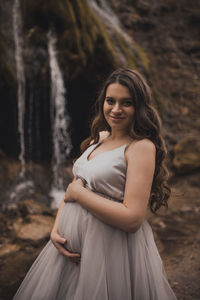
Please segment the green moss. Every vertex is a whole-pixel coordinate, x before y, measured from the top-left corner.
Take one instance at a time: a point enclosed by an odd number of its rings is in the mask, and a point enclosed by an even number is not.
[[[160,114],[164,113],[163,112],[163,108],[164,108],[163,104],[163,100],[159,92],[155,86],[154,84],[151,85],[152,95],[154,100],[157,108]]]
[[[117,64],[117,56],[114,44],[111,37],[108,33],[105,27],[104,26],[95,15],[93,16],[95,23],[99,30],[98,39],[98,45],[102,47],[102,51],[103,49],[105,53],[105,56],[109,58],[113,65],[114,66],[118,65]]]
[[[185,137],[178,141],[174,148],[174,152],[173,165],[175,168],[177,173],[181,174],[187,174],[192,171],[199,169],[200,165],[200,156],[199,152],[200,142],[198,136],[193,135],[189,137]]]
[[[145,51],[136,43],[133,44],[135,44],[135,48],[137,53],[138,61],[140,61],[144,67],[147,75],[148,73],[149,75],[149,60],[147,55]]]
[[[66,28],[62,34],[59,37],[58,47],[59,51],[60,62],[64,67],[67,74],[71,74],[69,75],[68,80],[72,79],[82,72],[85,67],[92,61],[93,61],[93,57],[98,59],[102,56],[102,61],[107,63],[113,66],[116,64],[116,53],[110,37],[103,25],[95,15],[86,2],[82,2],[81,0],[73,1],[72,10],[73,8],[74,18],[75,22],[73,22],[73,26]],[[93,65],[96,65],[96,62],[93,62]]]
[[[89,62],[94,62],[95,59],[102,59],[101,63],[107,64],[112,68],[120,67],[120,62],[117,49],[119,49],[124,57],[127,65],[132,68],[137,68],[137,58],[126,41],[117,33],[112,36],[110,35],[104,25],[93,12],[87,2],[88,1],[76,0],[72,1],[64,0],[60,0],[56,2],[53,0],[22,0],[23,8],[23,15],[25,27],[27,31],[27,37],[35,43],[44,38],[51,25],[53,25],[58,35],[58,47],[59,61],[72,78],[87,66]],[[145,56],[140,49],[138,56],[143,60],[146,65]]]
[[[30,37],[36,37],[39,28],[47,31],[53,23],[53,25],[59,35],[59,47],[60,53],[71,53],[71,55],[75,54],[79,54],[83,61],[85,62],[87,56],[94,55],[95,47],[104,47],[105,55],[111,59],[113,66],[119,66],[119,60],[117,56],[116,47],[121,51],[126,61],[128,67],[137,68],[138,64],[138,61],[141,61],[147,71],[149,68],[149,63],[146,54],[139,46],[135,44],[135,53],[131,50],[130,46],[120,34],[116,32],[113,37],[110,36],[102,22],[97,18],[86,1],[77,0],[73,1],[64,0],[60,0],[56,2],[53,0],[22,0],[23,13],[25,28],[29,30],[28,35]],[[63,51],[62,47],[67,47],[69,51]],[[113,5],[112,0],[110,5]]]
[[[146,75],[149,74],[149,60],[146,53],[145,52],[140,46],[133,41],[126,41],[124,37],[117,32],[115,32],[112,38],[114,43],[121,52],[125,60],[126,64],[127,67],[132,68],[138,70],[142,70]]]
[[[105,47],[105,56],[107,51],[108,55],[112,57],[111,58],[116,55],[115,51],[114,46],[112,43],[112,40],[106,29],[93,12],[87,2],[84,2],[80,0],[76,1],[75,11],[78,13],[77,18],[79,20],[80,24],[80,28],[82,40],[82,45],[85,50],[88,53],[92,55],[98,41],[102,40],[102,46]]]
[[[150,66],[148,57],[146,53],[137,43],[133,42],[130,48],[130,45],[120,34],[116,32],[113,37],[113,40],[121,50],[124,57],[126,59],[127,67],[134,69],[135,69],[141,72],[148,78],[150,77]],[[149,83],[151,84],[152,94],[153,98],[158,109],[161,114],[163,110],[163,100],[159,92],[153,83]]]
[[[74,10],[76,13],[77,26],[81,35],[81,46],[86,53],[88,54],[92,54],[94,50],[94,46],[96,39],[97,34],[93,29],[94,27],[93,16],[89,6],[88,6],[87,2],[83,2],[79,0],[77,0],[74,4]]]
[[[124,58],[126,63],[126,66],[131,68],[136,69],[136,59],[134,54],[130,47],[130,46],[122,36],[117,32],[115,32],[115,34],[113,36],[113,41],[114,43],[121,52],[121,56],[122,54]]]

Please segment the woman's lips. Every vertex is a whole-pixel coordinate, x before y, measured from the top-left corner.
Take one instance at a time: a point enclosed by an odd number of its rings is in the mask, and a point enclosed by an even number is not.
[[[123,120],[125,118],[121,117],[110,116],[110,119],[116,121]]]

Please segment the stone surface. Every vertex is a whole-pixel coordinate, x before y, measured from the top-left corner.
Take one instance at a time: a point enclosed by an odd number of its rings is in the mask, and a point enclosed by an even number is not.
[[[11,255],[15,252],[17,252],[20,248],[20,246],[15,244],[8,244],[10,243],[2,245],[0,247],[0,256],[1,258],[6,256]]]
[[[199,176],[193,174],[186,177],[183,176],[173,182],[172,195],[169,203],[169,207],[168,211],[162,209],[156,216],[149,212],[148,219],[152,226],[155,239],[163,260],[171,284],[179,299],[190,300],[197,300],[200,294],[198,279],[200,275],[199,261],[200,241],[199,229],[200,223],[199,213],[200,213],[199,182]],[[28,199],[15,208],[18,212],[18,214],[7,215],[7,212],[0,216],[1,237],[0,238],[0,299],[8,300],[12,298],[20,283],[33,262],[45,244],[48,240],[48,230],[53,221],[55,213],[51,212],[52,216],[50,221],[49,209],[34,203],[32,199]],[[189,284],[188,277],[190,278]]]
[[[50,209],[43,204],[37,202],[32,199],[27,199],[17,204],[13,205],[2,213],[0,213],[0,226],[1,230],[0,243],[0,299],[7,300],[12,299],[14,291],[15,292],[24,276],[44,245],[49,239],[50,234],[55,218],[55,211]]]
[[[174,149],[174,154],[173,165],[175,169],[178,174],[184,174],[195,170],[200,169],[200,139],[197,137],[187,137],[189,138],[184,138],[179,141],[175,146]]]
[[[172,198],[169,202],[170,209],[166,215],[150,217],[157,243],[165,264],[168,275],[179,299],[188,300],[196,300],[200,298],[199,281],[199,255],[200,251],[199,220],[200,205],[199,194],[199,143],[196,138],[199,134],[200,123],[199,119],[200,77],[200,68],[199,19],[200,1],[189,2],[185,0],[176,1],[140,0],[136,1],[126,0],[111,1],[114,9],[128,33],[144,51],[148,60],[147,78],[153,88],[153,94],[159,104],[163,125],[163,131],[168,147],[174,175],[183,175],[174,178]],[[48,239],[48,229],[55,213],[39,205],[32,199],[48,204],[49,200],[50,175],[49,166],[38,165],[30,163],[27,168],[34,178],[36,188],[33,192],[29,188],[29,194],[16,190],[16,183],[19,179],[20,164],[15,160],[10,160],[8,156],[17,157],[19,149],[17,126],[17,92],[12,25],[12,0],[0,2],[0,74],[2,79],[0,83],[1,102],[0,107],[0,149],[0,175],[1,203],[7,203],[7,209],[0,217],[1,234],[0,239],[0,299],[12,299],[13,295],[30,266]],[[59,38],[58,53],[68,92],[70,113],[72,118],[72,137],[76,150],[71,154],[75,158],[81,140],[88,135],[88,112],[96,97],[101,81],[114,65],[112,51],[107,51],[107,42],[101,35],[102,29],[90,24],[91,18],[85,18],[85,6],[75,8],[75,4],[81,4],[81,1],[74,1],[70,11],[60,7],[61,3],[48,2],[49,11],[54,9],[53,21]],[[49,70],[46,37],[49,19],[40,2],[23,0],[25,24],[24,28],[25,44],[24,52],[27,78],[27,100],[33,98],[35,112],[42,111],[37,116],[41,123],[41,131],[40,142],[37,146],[34,139],[34,161],[49,161],[51,154],[49,144],[50,138],[49,134],[50,130],[48,115],[49,107]],[[14,195],[16,203],[8,202],[10,194]],[[64,167],[68,182],[71,172]],[[73,30],[68,30],[65,25],[68,20]],[[141,72],[147,71],[143,63],[140,68]],[[73,18],[66,18],[65,12],[70,13]],[[42,148],[42,153],[38,153],[38,145]],[[188,133],[195,138],[189,140]],[[35,239],[37,233],[40,240]],[[43,17],[36,17],[41,13]],[[87,31],[89,25],[89,37]],[[15,237],[19,232],[19,238]]]
[[[38,244],[43,240],[47,239],[51,230],[53,226],[54,220],[53,218],[49,216],[39,215],[34,215],[29,217],[29,223],[22,225],[21,226],[16,234],[16,238],[28,241],[31,243]]]

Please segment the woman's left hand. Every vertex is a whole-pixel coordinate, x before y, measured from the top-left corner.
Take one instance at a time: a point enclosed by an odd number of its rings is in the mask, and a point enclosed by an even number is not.
[[[77,179],[68,185],[64,198],[64,202],[72,202],[76,201],[75,198],[76,198],[75,196],[76,192],[80,187],[84,187],[84,183],[83,183],[82,179],[78,178]]]

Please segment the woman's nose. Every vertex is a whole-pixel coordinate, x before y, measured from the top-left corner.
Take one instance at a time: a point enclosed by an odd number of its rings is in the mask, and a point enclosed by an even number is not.
[[[112,109],[112,111],[116,113],[121,112],[121,108],[119,104],[117,102]]]

